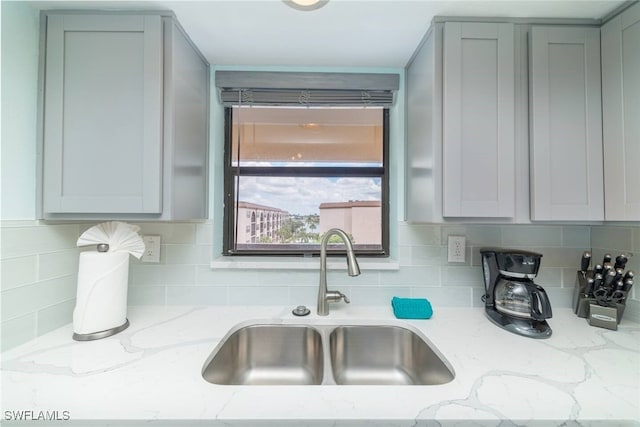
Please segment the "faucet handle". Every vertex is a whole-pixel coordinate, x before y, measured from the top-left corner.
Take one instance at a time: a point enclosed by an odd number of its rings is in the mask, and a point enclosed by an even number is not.
[[[341,296],[345,303],[349,304],[350,303],[350,299],[344,294],[341,294]]]
[[[348,297],[344,294],[338,291],[327,291],[326,296],[326,300],[329,302],[338,302],[343,299],[345,303],[350,303],[350,301]]]

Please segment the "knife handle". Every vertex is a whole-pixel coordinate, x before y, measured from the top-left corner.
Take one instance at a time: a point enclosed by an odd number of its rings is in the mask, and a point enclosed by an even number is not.
[[[591,254],[589,251],[585,251],[582,256],[581,261],[581,270],[584,274],[587,271],[590,264],[591,258]]]
[[[628,270],[625,274],[623,278],[623,281],[625,281],[629,279],[633,279],[634,275],[634,272],[632,270]]]
[[[596,264],[594,267],[594,277],[595,275],[596,274],[603,274],[603,266],[600,264]]]
[[[617,256],[615,260],[614,268],[616,269],[621,268],[619,269],[624,269],[628,260],[627,256],[624,254],[620,254],[622,255]]]
[[[612,258],[611,254],[607,253],[605,253],[603,257],[603,265],[609,263],[611,263]]]
[[[608,289],[612,287],[612,285],[614,282],[616,275],[615,271],[612,270],[608,272],[604,279],[604,287]]]
[[[595,290],[602,286],[603,278],[602,274],[598,273],[594,275],[594,283],[593,288],[595,293]]]

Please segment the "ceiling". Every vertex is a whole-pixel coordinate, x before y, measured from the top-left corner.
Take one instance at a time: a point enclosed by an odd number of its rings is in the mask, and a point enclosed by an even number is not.
[[[583,18],[600,19],[619,7],[625,1],[609,0],[543,0],[502,1],[465,0],[447,1],[411,0],[330,0],[326,6],[314,11],[299,11],[288,6],[280,0],[206,0],[196,1],[34,1],[33,5],[42,9],[128,9],[173,10],[184,28],[211,64],[227,66],[352,67],[405,67],[426,32],[433,16],[536,17],[550,18]]]

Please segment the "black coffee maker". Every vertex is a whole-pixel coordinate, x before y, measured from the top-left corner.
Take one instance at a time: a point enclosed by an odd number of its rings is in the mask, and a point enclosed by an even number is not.
[[[548,297],[543,288],[533,282],[539,270],[542,255],[534,252],[495,248],[481,248],[481,254],[485,288],[484,302],[486,315],[494,323],[500,327],[514,333],[533,338],[546,338],[550,336],[552,331],[545,319],[553,317]]]

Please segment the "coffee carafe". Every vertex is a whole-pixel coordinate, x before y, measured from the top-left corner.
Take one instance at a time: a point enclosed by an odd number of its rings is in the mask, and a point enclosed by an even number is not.
[[[538,272],[541,262],[542,254],[526,251],[495,248],[484,248],[480,250],[484,277],[485,291],[484,299],[486,316],[498,326],[514,333],[535,338],[546,338],[550,336],[552,331],[545,319],[552,318],[551,306],[547,295],[543,288],[533,282]]]

